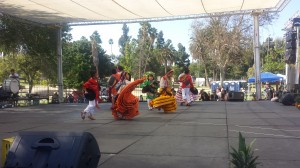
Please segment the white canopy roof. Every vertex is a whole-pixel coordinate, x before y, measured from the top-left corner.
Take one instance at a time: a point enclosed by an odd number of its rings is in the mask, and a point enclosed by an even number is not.
[[[105,23],[143,21],[166,20],[202,17],[206,17],[210,14],[224,14],[249,13],[255,10],[274,12],[282,10],[290,0],[0,0],[0,12],[3,14],[43,24],[59,24],[63,23],[84,24],[98,24]]]

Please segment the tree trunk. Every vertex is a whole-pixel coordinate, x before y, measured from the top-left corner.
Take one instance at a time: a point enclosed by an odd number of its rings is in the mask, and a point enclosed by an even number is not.
[[[205,82],[207,87],[210,87],[210,82],[208,78],[208,71],[207,66],[208,65],[204,64],[204,71],[205,75],[204,73],[205,77]]]
[[[29,79],[31,80],[28,80],[29,86],[29,94],[33,93],[32,92],[33,84],[33,80]]]
[[[216,81],[216,74],[214,69],[213,72],[213,78],[212,76],[213,81]]]
[[[204,69],[205,73],[205,78],[206,86],[209,87],[210,87],[210,82],[208,78],[207,68]]]
[[[148,60],[147,62],[149,55],[149,53],[148,56],[145,57],[145,62],[143,70],[143,73],[144,75],[147,69]]]
[[[141,77],[141,56],[139,58],[139,66],[137,67],[139,67],[138,71],[139,75],[139,80]],[[143,54],[141,51],[141,55]]]
[[[163,60],[165,61],[165,75],[167,72],[167,59]]]
[[[197,78],[200,78],[200,61],[198,59],[197,64]]]
[[[222,87],[223,85],[223,83],[225,78],[226,72],[225,71],[225,67],[221,66],[220,69],[220,82]]]

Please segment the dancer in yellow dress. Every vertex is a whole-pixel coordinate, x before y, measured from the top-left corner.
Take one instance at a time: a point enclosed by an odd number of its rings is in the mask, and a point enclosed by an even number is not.
[[[158,91],[159,97],[158,97],[154,99],[150,102],[150,106],[160,109],[162,108],[164,111],[165,112],[175,112],[176,110],[176,100],[173,92],[172,91],[172,82],[173,70],[171,70],[168,72],[161,78],[160,83],[160,87]]]

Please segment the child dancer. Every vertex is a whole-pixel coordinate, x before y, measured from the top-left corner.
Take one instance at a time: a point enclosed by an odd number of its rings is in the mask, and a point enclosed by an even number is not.
[[[147,99],[148,109],[151,110],[154,108],[150,106],[150,101],[154,99],[156,97],[158,86],[158,82],[154,80],[154,75],[152,74],[150,74],[147,76],[147,80],[140,86],[143,88],[142,91],[144,94],[145,92],[147,96],[146,99]]]

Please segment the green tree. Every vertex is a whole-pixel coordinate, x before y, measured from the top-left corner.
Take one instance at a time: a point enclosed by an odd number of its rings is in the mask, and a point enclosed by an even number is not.
[[[93,58],[91,48],[92,43],[83,36],[80,40],[68,43],[67,43],[63,49],[64,56],[63,59],[64,83],[67,88],[72,88],[81,89],[83,82],[89,78],[89,72],[95,68],[93,61]],[[111,70],[113,66],[108,56],[100,45],[97,45],[97,54],[99,61],[98,69],[99,71],[99,78],[103,78],[111,74]]]
[[[41,60],[37,57],[32,57],[28,55],[19,55],[17,59],[17,60],[19,67],[19,69],[22,73],[24,78],[25,77],[27,79],[29,86],[29,93],[31,93],[34,85],[34,81],[35,81],[41,77],[40,68],[40,62]],[[28,66],[29,65],[31,66]]]
[[[262,71],[276,73],[284,73],[285,69],[284,54],[285,56],[285,41],[281,38],[277,38],[274,42],[272,37],[268,37],[265,42],[264,41],[261,47]]]
[[[90,37],[91,42],[92,41],[96,41],[96,42],[99,46],[102,42],[100,35],[98,32],[99,31],[94,31]]]
[[[124,53],[125,55],[120,57],[120,65],[124,67],[125,70],[131,74],[133,78],[138,78],[139,76],[137,75],[140,75],[135,72],[137,72],[139,59],[135,51],[136,49],[137,43],[134,39],[132,42],[126,44]]]
[[[20,76],[26,77],[30,85],[30,88],[32,88],[35,81],[39,80],[39,76],[35,75],[29,75],[27,74],[29,70],[36,71],[30,73],[33,74],[38,71],[42,74],[42,76],[46,77],[52,81],[56,81],[57,73],[57,33],[58,27],[42,27],[35,25],[28,24],[21,22],[16,21],[5,17],[1,17],[0,30],[0,48],[10,60],[14,60],[13,68],[18,67],[16,70],[21,72]],[[71,30],[65,26],[63,28],[63,40],[67,41],[70,39],[70,35],[67,31]],[[24,62],[28,62],[31,64],[27,64],[25,68],[17,65],[20,63],[16,61],[21,61],[20,64],[24,67]],[[21,57],[20,59],[16,57]]]
[[[283,73],[285,70],[285,64],[284,59],[285,49],[283,48],[274,48],[274,49],[269,50],[270,54],[266,56],[264,65],[263,66],[262,70],[265,72],[279,73]]]
[[[216,69],[216,66],[211,66],[216,64],[212,58],[214,53],[210,49],[212,35],[212,31],[201,22],[197,22],[199,21],[193,23],[192,28],[192,36],[190,46],[189,48],[191,52],[192,58],[198,61],[201,66],[202,64],[204,71],[204,75],[206,82],[206,86],[209,86],[210,84],[208,79],[210,74],[211,75],[212,75],[214,80],[215,78],[214,73]]]
[[[164,48],[163,47],[165,43],[164,36],[163,38],[164,35],[162,31],[160,31],[157,36],[156,47],[158,49]]]
[[[203,72],[203,68],[201,69],[202,66],[199,66],[199,63],[195,62],[196,63],[191,63],[189,67],[190,71],[190,74],[195,77],[200,77],[200,75],[199,75],[201,72],[202,70]]]
[[[123,32],[122,36],[120,37],[118,43],[120,48],[119,50],[122,56],[126,55],[125,54],[125,48],[126,44],[130,42],[131,37],[129,35],[128,37],[129,27],[128,28],[127,24],[124,23],[122,28]]]
[[[146,71],[149,71],[148,66],[149,61],[152,56],[153,56],[153,52],[154,42],[157,35],[157,31],[155,28],[151,27],[151,24],[147,22],[143,22],[142,24],[141,22],[141,27],[139,30],[137,42],[138,45],[137,46],[136,51],[138,54],[139,61],[138,64],[139,65],[138,72],[140,78]]]
[[[104,78],[111,75],[111,71],[114,67],[114,64],[110,61],[112,61],[110,57],[106,53],[103,48],[99,48],[98,53],[99,51],[98,57],[99,55],[99,63],[98,67],[99,71],[99,76],[100,78]]]
[[[157,48],[156,53],[158,61],[162,64],[163,64],[164,68],[164,73],[166,73],[168,68],[172,67],[174,62],[175,62],[175,55],[176,51],[173,45],[171,40],[169,38],[163,45],[161,48]]]
[[[178,50],[179,51],[175,52],[175,65],[177,65],[182,68],[184,67],[188,67],[190,65],[189,54],[186,53],[186,50],[184,46],[180,43],[178,45]]]
[[[19,67],[17,63],[16,65],[17,60],[12,60],[9,56],[5,56],[5,55],[1,58],[0,59],[0,70],[1,68],[0,75],[0,81],[3,81],[8,78],[10,73],[10,69],[12,68],[16,69],[18,74],[22,77],[21,71],[20,73],[19,71]]]
[[[83,36],[80,40],[69,43],[64,46],[63,51],[63,56],[64,54],[63,61],[64,83],[64,85],[68,88],[73,88],[80,89],[82,86],[83,81],[87,80],[89,77],[89,73],[91,70],[93,66],[93,59],[91,51],[91,44],[89,40],[84,37]]]
[[[198,58],[204,66],[206,77],[207,82],[207,77],[208,71],[213,71],[213,79],[216,79],[217,72],[219,72],[220,81],[223,82],[227,78],[226,75],[230,78],[232,77],[236,78],[246,74],[245,72],[248,67],[247,64],[243,64],[246,60],[249,64],[248,58],[249,54],[248,51],[249,45],[251,39],[249,33],[250,27],[248,26],[249,18],[242,15],[243,16],[233,16],[213,17],[208,20],[206,24],[197,21],[193,26],[193,31],[192,42],[190,48],[193,58]],[[211,64],[216,66],[210,66],[214,69],[208,69],[208,66]]]

